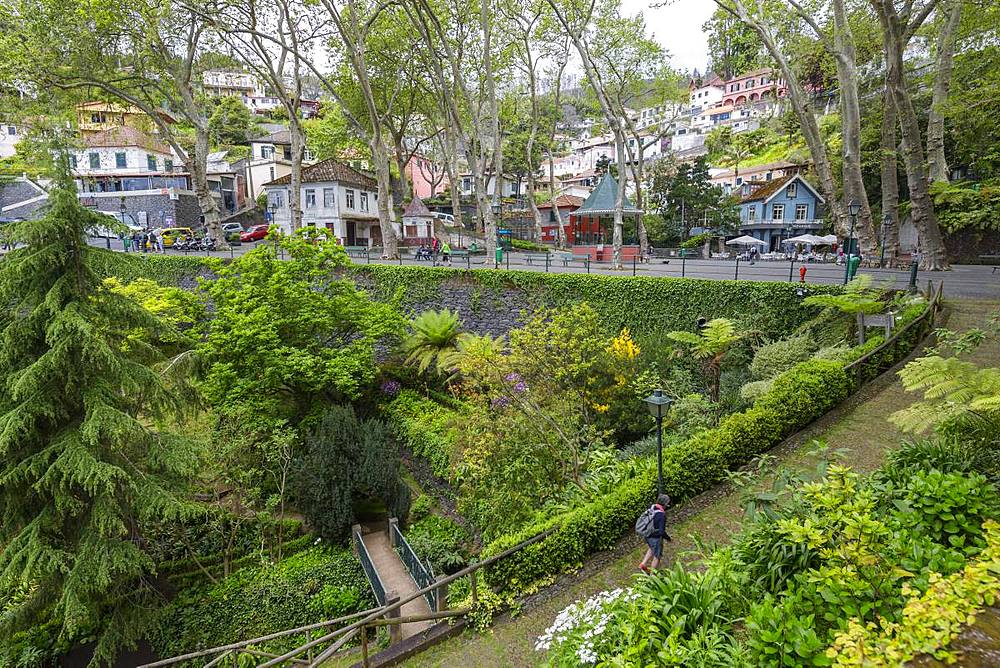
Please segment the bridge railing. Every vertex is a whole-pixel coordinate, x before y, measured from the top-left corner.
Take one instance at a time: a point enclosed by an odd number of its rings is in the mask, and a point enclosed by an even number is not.
[[[435,577],[430,563],[424,563],[412,548],[399,527],[397,518],[389,518],[389,535],[392,545],[418,588],[426,588],[435,583]],[[424,594],[431,611],[437,611],[439,602],[440,590],[434,589]]]
[[[355,525],[352,530],[352,534],[356,551],[365,573],[368,579],[377,602],[381,605],[385,605],[387,598],[387,593],[384,585],[364,542],[360,526]]]

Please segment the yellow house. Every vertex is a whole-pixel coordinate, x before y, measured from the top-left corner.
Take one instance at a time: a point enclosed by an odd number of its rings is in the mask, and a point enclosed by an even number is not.
[[[81,136],[85,138],[114,128],[128,127],[147,133],[155,133],[156,129],[151,119],[139,108],[129,105],[99,101],[94,101],[81,104],[77,106],[77,126]],[[168,123],[174,123],[175,119],[170,113],[160,110],[159,115]]]

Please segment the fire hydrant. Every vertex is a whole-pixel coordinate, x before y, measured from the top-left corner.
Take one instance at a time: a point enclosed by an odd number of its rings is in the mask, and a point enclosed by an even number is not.
[[[805,278],[807,271],[807,270],[806,266],[801,266],[799,270],[800,281],[801,283],[805,283]]]

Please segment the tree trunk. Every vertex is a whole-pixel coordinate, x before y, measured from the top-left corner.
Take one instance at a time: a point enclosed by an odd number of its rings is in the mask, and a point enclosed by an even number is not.
[[[381,132],[377,127],[372,134],[370,145],[374,164],[378,191],[378,213],[384,248],[384,255],[391,260],[399,257],[398,238],[395,226],[395,213],[391,188],[388,150],[381,138]]]
[[[535,180],[533,174],[529,173],[526,178],[527,195],[526,195],[534,221],[535,243],[541,243],[543,234],[543,229],[544,221],[543,216],[535,200],[534,193],[534,188]],[[557,210],[554,203],[552,203],[553,210]]]
[[[903,161],[907,177],[913,221],[920,238],[921,268],[927,270],[941,270],[949,268],[945,249],[929,192],[929,185],[926,173],[926,164],[919,124],[906,85],[903,55],[906,42],[905,31],[892,0],[871,0],[878,14],[883,31],[886,57],[886,75],[892,99],[899,117],[903,142]]]
[[[483,63],[486,79],[486,91],[489,103],[490,125],[493,144],[492,150],[493,162],[494,188],[493,197],[495,202],[500,205],[501,215],[500,225],[502,225],[503,169],[503,160],[502,139],[500,131],[499,108],[496,90],[491,43],[492,33],[490,19],[494,9],[488,0],[481,0],[480,18],[483,35]],[[488,258],[494,252],[497,239],[497,227],[491,211],[483,216]]]
[[[620,270],[624,268],[622,255],[623,237],[623,211],[627,173],[625,165],[625,142],[618,132],[616,138],[616,154],[619,167],[619,176],[613,220],[613,237],[612,270]]]
[[[881,133],[880,160],[881,184],[881,206],[883,218],[887,215],[891,217],[892,226],[884,235],[885,256],[890,267],[894,262],[899,250],[898,243],[900,222],[899,215],[898,159],[897,146],[897,116],[886,84]]]
[[[399,174],[398,179],[393,179],[393,189],[394,201],[401,204],[408,199],[411,193],[410,184],[406,176],[406,163],[404,159],[406,156],[406,150],[403,144],[403,138],[400,136],[393,135],[394,153],[394,157]]]
[[[813,161],[819,188],[831,212],[837,231],[843,235],[846,231],[846,209],[837,196],[836,184],[827,151],[815,117],[812,112],[808,96],[799,81],[796,73],[779,47],[777,41],[767,28],[757,17],[750,14],[743,0],[734,0],[730,3],[719,0],[714,1],[725,10],[735,14],[760,37],[768,52],[777,64],[788,89],[788,98],[799,121],[801,130]]]
[[[302,210],[301,206],[302,192],[301,186],[302,164],[304,158],[305,138],[299,118],[292,117],[290,112],[289,128],[291,140],[291,164],[289,205],[291,217],[291,232],[300,229],[302,225]]]
[[[944,150],[944,116],[943,109],[949,97],[955,45],[955,34],[960,23],[964,0],[954,0],[940,33],[938,43],[937,63],[932,100],[927,123],[927,144],[928,174],[931,182],[949,182],[948,166]]]
[[[842,170],[845,201],[857,200],[861,206],[856,232],[864,255],[872,255],[876,246],[872,214],[862,174],[861,159],[861,119],[855,46],[843,0],[834,0],[834,56],[840,90],[843,149],[843,163]]]
[[[207,236],[221,245],[224,241],[219,221],[220,215],[218,204],[208,185],[207,176],[207,157],[209,150],[209,139],[207,121],[203,125],[195,126],[195,146],[194,155],[189,157],[188,169],[191,173],[192,184],[203,216]]]

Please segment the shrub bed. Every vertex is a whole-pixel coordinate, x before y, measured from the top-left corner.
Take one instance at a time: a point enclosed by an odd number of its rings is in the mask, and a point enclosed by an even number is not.
[[[162,285],[193,287],[198,277],[211,275],[222,260],[207,257],[166,255],[131,253],[124,253],[98,248],[91,248],[88,257],[89,266],[101,278],[116,277],[125,284],[138,279],[151,279]]]
[[[450,422],[453,412],[432,399],[424,397],[412,390],[402,390],[395,398],[383,405],[382,409],[400,440],[408,446],[414,453],[428,459],[435,475],[444,480],[449,480],[449,470],[451,451],[451,444],[455,442],[455,437],[450,434]]]
[[[777,378],[771,389],[748,410],[725,417],[717,428],[703,432],[686,441],[665,449],[663,463],[665,491],[675,499],[690,498],[723,479],[725,473],[773,447],[847,398],[852,386],[840,363],[826,360],[812,360],[797,365]],[[559,527],[546,538],[504,559],[488,569],[485,576],[488,584],[500,593],[519,594],[537,580],[578,568],[589,554],[612,547],[631,526],[656,493],[655,468],[650,474],[642,475],[624,484],[614,493],[496,540],[484,549],[483,558],[499,553],[553,526]]]
[[[174,601],[163,610],[150,641],[159,656],[166,657],[237,641],[353,613],[374,606],[374,599],[360,563],[349,550],[338,548],[314,547],[272,565],[245,568],[214,584],[205,584],[180,591]],[[284,639],[290,648],[301,638]]]

